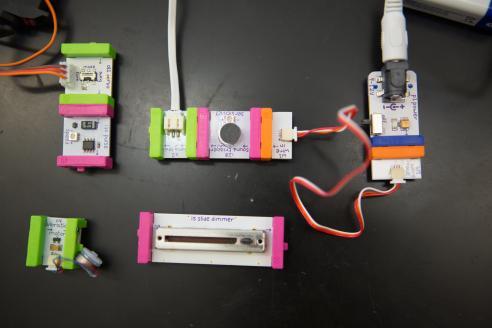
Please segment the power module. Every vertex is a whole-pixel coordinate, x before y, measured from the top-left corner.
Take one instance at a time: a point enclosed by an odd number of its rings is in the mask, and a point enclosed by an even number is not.
[[[194,215],[141,212],[138,231],[138,264],[145,264],[153,262],[229,265],[270,267],[274,269],[283,269],[284,255],[287,245],[284,241],[284,217],[254,217],[219,215]]]
[[[373,180],[389,180],[392,184],[403,183],[407,180],[422,179],[422,173],[421,158],[425,156],[424,137],[420,134],[419,125],[419,110],[417,76],[415,72],[408,69],[408,39],[402,1],[388,1],[385,6],[385,11],[382,21],[382,52],[384,65],[382,71],[372,72],[368,77],[368,94],[370,129],[370,137],[372,146],[371,155],[371,171]]]
[[[414,71],[406,71],[405,92],[404,97],[398,100],[385,99],[382,73],[380,71],[369,74],[368,81],[369,113],[370,119],[370,135],[372,146],[372,153],[371,172],[373,180],[394,180],[400,182],[404,180],[422,179],[421,158],[425,156],[424,137],[420,134],[419,127],[418,94],[417,85],[417,78]]]
[[[66,70],[66,77],[59,82],[65,87],[65,93],[60,95],[59,104],[59,114],[64,117],[63,138],[63,154],[57,157],[57,166],[73,168],[82,173],[87,168],[99,168],[110,169],[114,166],[110,151],[111,145],[111,122],[115,112],[115,102],[112,96],[113,78],[113,63],[117,53],[110,44],[102,43],[71,44],[67,43],[61,45],[61,52],[66,58],[66,62],[62,63]]]
[[[211,111],[207,108],[189,108],[185,111],[175,110],[164,111],[159,108],[152,108],[150,114],[150,125],[149,132],[150,138],[149,157],[156,159],[196,159],[200,160],[213,159],[240,159],[263,160],[279,159],[284,160],[292,159],[292,141],[297,138],[297,134],[292,125],[292,112],[273,112],[271,108],[253,108],[249,111]]]
[[[98,268],[102,265],[102,261],[96,253],[84,247],[80,242],[82,229],[87,227],[87,221],[82,218],[63,218],[44,216],[31,216],[27,251],[26,266],[31,267],[46,266],[46,270],[56,272],[60,272],[64,270],[72,270],[81,267],[92,277],[98,276]]]

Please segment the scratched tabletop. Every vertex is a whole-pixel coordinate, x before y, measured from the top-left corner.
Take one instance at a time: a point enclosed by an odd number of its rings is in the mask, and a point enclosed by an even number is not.
[[[56,167],[56,156],[62,152],[62,118],[57,114],[58,96],[63,90],[52,77],[0,78],[0,259],[0,327],[460,327],[491,327],[490,295],[492,290],[492,127],[492,37],[462,25],[417,12],[407,11],[410,66],[419,76],[421,131],[426,139],[427,156],[423,160],[423,180],[408,183],[392,197],[364,201],[367,229],[358,240],[343,240],[313,231],[298,213],[287,187],[291,176],[304,176],[327,188],[363,160],[363,147],[349,134],[305,140],[294,145],[294,160],[268,163],[244,161],[154,161],[147,156],[149,108],[170,106],[170,89],[167,56],[167,1],[58,1],[61,29],[55,47],[33,64],[58,63],[60,42],[111,42],[118,54],[115,73],[116,116],[114,121],[113,152],[117,167],[110,171],[93,171],[83,174]],[[366,76],[381,67],[379,40],[383,1],[367,0],[326,1],[236,0],[179,1],[178,8],[178,53],[183,105],[226,110],[247,110],[252,107],[270,107],[278,111],[292,111],[295,125],[302,129],[336,124],[336,111],[344,105],[355,104],[360,107],[359,122],[367,115]],[[283,271],[264,268],[171,264],[136,265],[138,212],[264,216],[284,215],[286,219],[286,238],[289,244]],[[92,280],[80,270],[58,274],[25,267],[29,219],[32,214],[87,218],[88,227],[82,236],[83,243],[100,254],[104,261],[101,277]],[[359,190],[366,185],[382,187],[382,183],[371,183],[366,173],[353,181],[334,199],[322,199],[303,191],[302,196],[320,223],[345,229],[356,229],[351,203]],[[37,33],[11,39],[0,39],[0,63],[19,58],[46,43],[50,33]]]

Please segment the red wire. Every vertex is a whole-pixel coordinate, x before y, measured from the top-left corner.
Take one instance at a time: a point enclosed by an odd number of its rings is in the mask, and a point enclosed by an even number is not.
[[[357,197],[354,201],[354,209],[358,223],[359,223],[360,230],[358,232],[357,237],[358,237],[363,233],[365,226],[361,208],[360,208],[358,199]],[[366,192],[362,194],[362,198],[377,197],[389,196],[390,195],[396,192],[401,188],[401,184],[396,184],[394,188],[388,192],[384,193],[372,192]]]
[[[327,134],[339,132],[347,127],[345,123],[344,125],[331,127],[322,127],[313,129],[306,131],[298,132],[298,138],[302,138],[307,136],[311,134]],[[351,119],[356,115],[357,111],[357,110],[354,112],[349,112],[348,115]],[[325,131],[327,130],[332,130],[330,131]]]
[[[290,180],[290,189],[294,202],[308,224],[315,230],[328,234],[346,238],[355,238],[360,236],[364,228],[364,224],[362,216],[357,216],[360,228],[360,230],[354,233],[341,231],[321,226],[316,223],[311,217],[303,205],[299,195],[296,189],[296,184],[298,184],[309,190],[318,196],[326,198],[334,196],[350,181],[355,177],[365,171],[369,166],[371,159],[371,145],[366,135],[351,125],[344,122],[340,116],[338,119],[341,124],[337,129],[348,128],[364,145],[366,156],[364,162],[358,167],[349,172],[330,189],[326,191],[318,187],[301,177],[295,177]],[[359,110],[354,106],[347,109],[345,112],[349,118],[353,118]]]
[[[323,189],[313,187],[311,184],[306,183],[304,179],[299,177],[295,177],[291,179],[290,184],[291,192],[295,186],[295,183],[299,184],[314,193],[322,197],[331,197],[335,195],[351,180],[356,176],[364,172],[368,167],[370,163],[371,159],[371,145],[369,141],[358,131],[349,125],[347,127],[357,138],[363,142],[365,150],[366,157],[363,164],[353,170],[344,176],[337,184],[327,191],[321,190]],[[350,117],[354,117],[358,110],[355,106],[349,111],[354,114]],[[340,127],[345,127],[345,124]]]

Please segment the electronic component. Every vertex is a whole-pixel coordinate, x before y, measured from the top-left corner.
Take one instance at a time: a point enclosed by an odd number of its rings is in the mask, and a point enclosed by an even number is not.
[[[409,119],[407,118],[402,118],[401,120],[400,118],[399,125],[401,129],[409,129],[411,125],[411,123]]]
[[[82,149],[85,151],[94,151],[96,147],[95,142],[95,140],[85,139],[82,143]]]
[[[58,244],[50,244],[50,251],[54,252],[58,252],[62,251],[62,246]]]
[[[419,132],[419,110],[417,77],[414,71],[408,70],[407,57],[407,50],[408,42],[405,19],[401,0],[387,0],[385,4],[385,11],[382,22],[382,50],[384,67],[381,72],[372,72],[368,78],[368,92],[369,114],[371,118],[371,126],[370,137],[372,145],[372,150],[371,172],[373,180],[387,180],[394,184],[399,184],[405,180],[422,178],[421,158],[425,156],[424,138]],[[383,119],[374,120],[374,117],[383,117]],[[377,129],[373,126],[377,123]]]
[[[409,180],[422,179],[422,172],[421,159],[385,159],[381,160],[371,160],[371,176],[372,180],[382,180],[391,181],[395,179],[392,175],[392,169],[395,167],[399,167],[403,169],[404,173],[404,180]]]
[[[292,112],[274,112],[269,108],[254,108],[249,111],[210,111],[206,108],[189,108],[185,111],[164,111],[159,108],[152,108],[150,116],[151,120],[149,130],[150,145],[149,154],[151,158],[160,159],[176,159],[180,158],[199,159],[243,159],[260,160],[283,159],[287,160],[292,158],[292,141],[282,140],[280,136],[282,129],[290,129],[291,135],[296,131],[292,127]],[[177,122],[178,118],[186,121],[184,133],[179,133],[169,127],[179,127],[183,125],[171,122]],[[173,137],[172,131],[176,132]]]
[[[297,133],[297,127],[293,127],[295,128],[281,128],[280,130],[280,134],[279,139],[282,141],[288,142],[289,141],[293,141],[297,142],[298,138]]]
[[[383,115],[380,113],[373,113],[375,114],[371,114],[371,133],[375,135],[381,134],[384,132],[383,129]]]
[[[98,254],[84,247],[81,251],[75,258],[74,262],[85,271],[90,277],[94,278],[99,275],[99,269],[103,262],[99,257]]]
[[[50,271],[59,272],[63,270],[71,270],[81,266],[91,277],[97,276],[97,269],[102,265],[102,261],[95,252],[89,250],[80,243],[82,229],[87,227],[87,220],[80,218],[63,218],[44,216],[31,216],[28,241],[28,248],[26,262],[26,267],[33,267],[46,266],[46,270]]]
[[[391,130],[393,131],[397,131],[398,129],[398,119],[394,118],[392,118],[391,121]]]
[[[223,229],[201,229],[159,228],[155,232],[156,235],[154,244],[156,249],[175,250],[193,250],[216,251],[241,252],[264,252],[266,235],[265,231],[255,231]]]
[[[185,121],[184,117],[180,111],[167,111],[164,116],[164,130],[168,136],[175,137],[180,137],[181,133],[183,133],[185,126]]]
[[[61,63],[66,67],[66,78],[59,81],[65,88],[65,94],[104,94],[111,95],[113,83],[113,61],[115,54],[109,44],[104,44],[91,43],[87,44],[66,44],[62,45],[62,52],[67,57],[65,61]],[[72,49],[76,49],[76,47],[82,47],[93,48],[88,50],[92,52],[94,56],[79,56],[80,53],[72,53]]]
[[[96,82],[97,80],[97,76],[98,76],[97,72],[94,67],[83,67],[80,72],[79,75],[80,80],[83,82]]]
[[[62,155],[57,157],[57,166],[61,167],[76,168],[80,173],[91,167],[109,169],[113,167],[113,161],[110,154],[111,140],[111,122],[115,112],[115,101],[112,95],[113,62],[117,54],[110,44],[104,43],[86,43],[80,44],[64,43],[61,47],[61,52],[67,58],[63,64],[67,67],[66,78],[60,81],[65,88],[65,93],[60,95],[59,104],[59,113],[64,119],[64,139]],[[82,139],[82,145],[75,142]]]
[[[81,121],[80,125],[81,129],[90,130],[97,129],[98,125],[98,122],[96,121]]]
[[[226,123],[220,128],[219,135],[219,140],[225,145],[231,147],[235,145],[239,140],[241,135],[241,130],[237,124],[233,123]]]
[[[156,159],[182,159],[186,158],[196,160],[221,159],[246,159],[267,161],[274,159],[282,159],[287,160],[292,158],[292,142],[280,139],[280,131],[284,128],[292,129],[292,112],[273,112],[271,108],[252,108],[248,111],[241,111],[223,110],[211,111],[207,108],[192,107],[181,112],[179,81],[176,53],[176,22],[177,0],[170,0],[168,10],[168,49],[171,95],[170,110],[163,111],[159,108],[151,108],[150,115],[149,138],[149,157]]]
[[[74,131],[70,131],[72,132],[69,132],[68,139],[70,141],[78,141],[79,139],[79,133]]]
[[[405,180],[418,179],[422,178],[421,158],[425,155],[424,142],[424,137],[420,135],[419,126],[419,115],[418,90],[416,74],[412,71],[407,71],[408,81],[408,95],[403,102],[384,102],[383,98],[377,95],[377,91],[382,89],[382,83],[380,81],[381,72],[374,72],[369,75],[368,80],[369,110],[371,119],[374,114],[382,114],[385,118],[383,121],[383,134],[375,134],[371,125],[371,131],[370,135],[373,148],[373,156],[377,156],[371,162],[371,176],[373,180],[398,181],[391,176],[391,168],[395,166],[403,167]],[[413,146],[421,146],[419,149]]]
[[[166,214],[141,212],[138,233],[138,264],[146,264],[152,262],[181,263],[257,266],[270,267],[277,269],[282,269],[284,264],[283,256],[288,244],[284,242],[284,217],[247,217],[239,216]]]
[[[398,165],[394,166],[390,169],[390,175],[392,179],[390,183],[395,184],[401,183],[405,183],[405,172],[404,168]]]

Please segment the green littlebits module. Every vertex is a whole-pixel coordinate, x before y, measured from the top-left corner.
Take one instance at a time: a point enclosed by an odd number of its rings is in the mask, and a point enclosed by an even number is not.
[[[109,43],[62,43],[61,52],[66,59],[60,63],[65,69],[65,76],[59,80],[65,91],[59,97],[58,113],[63,117],[63,153],[57,157],[57,166],[75,169],[79,172],[84,172],[88,169],[113,169],[113,158],[111,153],[112,123],[115,114],[116,104],[113,94],[113,80],[116,51]]]
[[[87,227],[87,221],[82,218],[63,218],[44,216],[31,216],[30,223],[26,264],[27,267],[31,267],[46,266],[46,270],[54,272],[63,272],[63,270],[72,270],[81,267],[92,277],[98,276],[98,268],[102,265],[102,261],[96,253],[84,247],[80,242],[82,229]]]

